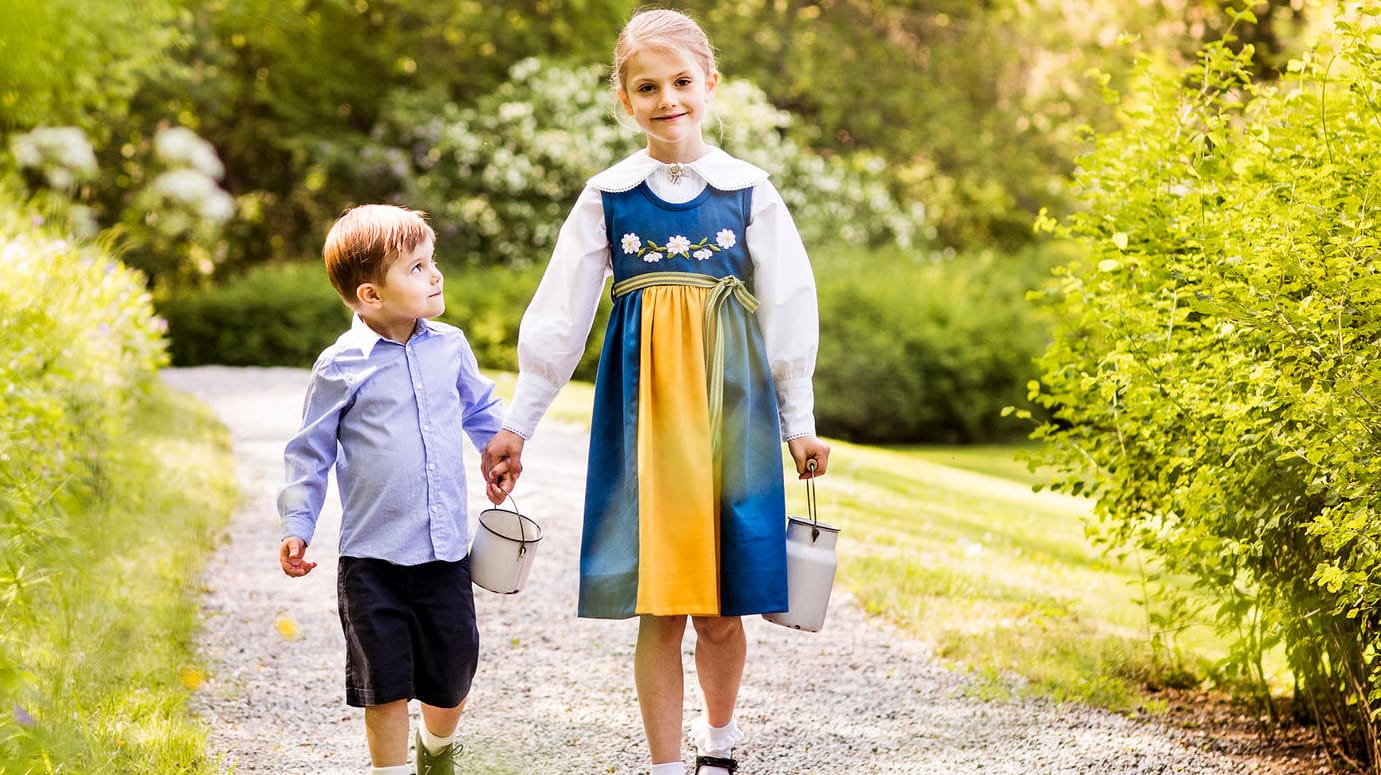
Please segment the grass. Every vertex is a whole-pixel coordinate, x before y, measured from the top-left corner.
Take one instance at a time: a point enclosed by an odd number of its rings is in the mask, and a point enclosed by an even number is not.
[[[830,475],[819,483],[820,520],[841,526],[839,579],[870,611],[935,644],[938,655],[973,670],[993,692],[1013,684],[996,678],[1016,676],[1035,694],[1125,710],[1144,705],[1144,687],[1184,681],[1188,675],[1201,674],[1215,644],[1201,632],[1183,634],[1178,643],[1194,646],[1172,655],[1151,649],[1144,610],[1137,602],[1143,579],[1133,562],[1117,562],[1092,546],[1083,529],[1091,506],[1086,500],[1031,489],[1039,477],[1017,458],[1021,445],[966,448],[881,448],[833,442]],[[788,493],[793,509],[804,509],[804,493]]]
[[[214,763],[205,758],[205,731],[186,709],[187,698],[203,678],[193,644],[202,589],[195,584],[201,565],[238,499],[228,436],[205,409],[158,384],[137,409],[132,431],[102,455],[104,471],[95,501],[67,514],[67,528],[34,559],[47,575],[23,601],[7,601],[0,614],[0,626],[19,662],[0,728],[0,773],[116,773],[145,772],[214,773]]]

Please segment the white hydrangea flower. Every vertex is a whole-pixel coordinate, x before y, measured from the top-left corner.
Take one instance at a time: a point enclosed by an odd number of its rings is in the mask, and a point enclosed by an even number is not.
[[[736,243],[736,235],[731,229],[723,229],[717,233],[716,238],[717,245],[724,249],[732,248]]]
[[[152,183],[153,190],[159,194],[189,207],[202,217],[218,222],[222,222],[230,218],[234,211],[234,200],[209,177],[193,169],[179,169],[159,175]]]
[[[189,167],[211,178],[219,180],[224,176],[224,167],[213,146],[192,130],[185,127],[170,127],[159,131],[155,137],[155,151],[159,158],[171,166],[182,166]]]
[[[680,255],[685,256],[689,256],[691,242],[687,237],[680,235],[670,237],[666,246],[667,253],[671,256]]]
[[[625,254],[635,254],[641,247],[641,241],[639,236],[634,233],[628,233],[622,236],[621,245]]]
[[[692,256],[698,260],[704,260],[709,259],[712,255],[712,251],[708,249],[695,250]]]
[[[653,263],[660,262],[663,257],[660,252],[652,251],[645,255],[643,258],[644,262]]]

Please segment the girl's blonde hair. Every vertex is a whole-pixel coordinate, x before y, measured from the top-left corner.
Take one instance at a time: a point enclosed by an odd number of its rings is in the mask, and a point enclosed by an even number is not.
[[[391,265],[400,256],[413,250],[427,240],[435,241],[435,233],[423,212],[391,205],[368,204],[349,209],[334,223],[326,238],[323,254],[328,276],[333,286],[347,304],[355,304],[357,288],[364,283],[382,284]]]
[[[690,55],[701,65],[706,75],[716,72],[716,65],[714,49],[703,29],[687,15],[679,11],[663,9],[656,9],[637,12],[624,27],[617,39],[614,50],[614,67],[610,78],[615,91],[623,90],[628,59],[644,49],[680,51]]]

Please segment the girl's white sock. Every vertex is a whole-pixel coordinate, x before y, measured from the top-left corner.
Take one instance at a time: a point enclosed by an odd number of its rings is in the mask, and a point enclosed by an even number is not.
[[[736,719],[731,717],[730,721],[722,727],[710,726],[706,716],[699,716],[691,725],[690,736],[698,751],[699,755],[729,758],[735,745],[741,741],[743,736],[736,723]]]
[[[422,743],[429,753],[435,754],[456,740],[457,734],[453,732],[449,737],[441,737],[431,733],[423,723],[419,729]]]
[[[668,763],[654,764],[651,766],[650,775],[685,775],[685,771],[683,762],[678,761]]]
[[[410,765],[404,764],[404,765],[381,767],[371,767],[369,771],[370,775],[413,775],[413,769]]]

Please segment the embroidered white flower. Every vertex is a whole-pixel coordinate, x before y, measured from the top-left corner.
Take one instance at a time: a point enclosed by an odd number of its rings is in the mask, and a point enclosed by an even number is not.
[[[692,255],[695,259],[702,260],[706,260],[712,256],[712,251],[708,249],[701,249],[693,252]]]
[[[736,235],[731,229],[723,229],[716,234],[716,242],[720,247],[725,249],[732,248],[736,243]]]
[[[625,254],[634,254],[638,252],[642,245],[641,240],[637,234],[633,233],[628,233],[622,236],[621,245]]]
[[[655,252],[650,252],[643,256],[643,261],[650,263],[660,262],[663,257],[661,253],[653,251]]]
[[[690,240],[686,237],[681,235],[677,235],[669,238],[666,249],[669,256],[681,255],[684,256],[689,256],[691,244]]]

